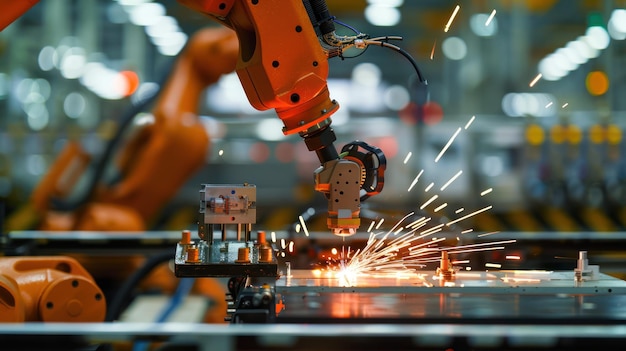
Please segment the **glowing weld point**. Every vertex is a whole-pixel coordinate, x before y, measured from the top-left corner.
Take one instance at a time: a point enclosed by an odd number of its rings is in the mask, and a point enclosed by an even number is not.
[[[438,155],[435,159],[435,162],[438,162],[439,160],[447,150],[459,133],[460,133],[461,129],[460,126],[457,130],[442,149]]]
[[[224,150],[222,149],[221,148],[218,152],[218,155],[221,156],[224,154]]]
[[[470,228],[470,229],[465,230],[460,233],[463,234],[469,233],[473,231],[474,230]]]
[[[509,260],[520,260],[521,258],[520,256],[514,255],[507,255],[505,258]]]
[[[424,170],[422,169],[415,178],[408,189],[408,191],[409,193],[412,189],[417,183],[421,175],[423,174]]]
[[[306,236],[308,237],[309,235],[308,229],[306,225],[302,216],[299,216],[299,220],[301,225],[302,225],[302,229],[303,229]]]
[[[427,192],[434,186],[434,183],[431,182],[425,189],[424,191]]]
[[[485,23],[485,26],[489,26],[489,25],[493,19],[496,13],[496,11],[497,10],[493,9],[490,15]]]
[[[485,267],[494,268],[501,268],[501,264],[491,263],[485,263]]]
[[[553,102],[549,102],[545,107],[546,108],[548,108],[553,105]]]
[[[464,211],[464,208],[460,207],[462,208],[460,208],[455,211],[456,214],[460,213]]]
[[[376,227],[376,229],[379,229],[383,222],[384,222],[384,218],[381,218]]]
[[[435,51],[436,43],[436,39],[435,42],[433,44],[432,49],[430,55],[430,60],[433,60]]]
[[[367,232],[371,233],[372,230],[375,224],[375,221],[372,221],[370,224],[370,225]]]
[[[564,103],[566,104],[562,105],[562,108],[564,108],[568,106],[568,103]]]
[[[333,255],[337,255],[338,251],[336,248],[332,248],[331,251],[331,252]]]
[[[275,232],[271,232],[271,239],[273,243],[276,243],[276,234]]]
[[[411,157],[412,156],[412,152],[408,152],[408,153],[405,158],[403,162],[404,164],[408,164],[407,163]]]
[[[463,171],[461,170],[458,172],[443,185],[440,189],[442,191],[444,190],[454,181],[461,175]]]
[[[530,82],[529,87],[533,87],[539,80],[540,78],[541,80],[542,74],[540,73]]]
[[[446,25],[444,29],[444,32],[448,32],[449,29],[455,17],[460,9],[460,7],[461,6],[457,5],[454,10]]]
[[[480,193],[480,196],[483,196],[492,192],[492,190],[494,189],[491,188],[487,189]]]
[[[447,207],[448,204],[447,203],[443,203],[443,204],[434,209],[434,212],[437,212],[446,207]]]
[[[472,116],[465,126],[464,129],[467,130],[473,122],[475,120],[475,116]]]
[[[437,196],[439,195],[433,195],[432,197],[420,206],[420,210],[422,210],[439,197]]]

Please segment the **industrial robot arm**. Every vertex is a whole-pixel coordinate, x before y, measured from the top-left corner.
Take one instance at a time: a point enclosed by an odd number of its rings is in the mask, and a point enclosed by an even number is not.
[[[321,165],[315,172],[315,189],[325,194],[328,200],[328,226],[335,235],[353,235],[360,226],[360,202],[370,196],[379,193],[384,184],[383,175],[386,164],[384,155],[379,149],[360,142],[347,145],[339,154],[333,144],[336,139],[331,123],[331,116],[339,107],[338,103],[330,98],[327,83],[329,58],[342,55],[343,51],[350,47],[364,47],[368,45],[367,35],[339,36],[335,34],[334,19],[330,14],[324,0],[280,1],[246,0],[178,0],[183,4],[212,18],[236,31],[240,46],[236,70],[251,105],[258,110],[274,109],[284,124],[283,131],[285,135],[298,133],[304,140],[309,150],[316,153]]]

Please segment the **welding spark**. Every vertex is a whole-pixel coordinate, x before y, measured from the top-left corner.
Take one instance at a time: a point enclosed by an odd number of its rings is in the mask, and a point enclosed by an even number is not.
[[[461,130],[460,126],[457,130],[442,149],[438,155],[435,159],[435,162],[438,162],[439,160],[447,150],[450,146]]]
[[[441,210],[446,207],[447,207],[448,204],[447,203],[443,203],[443,204],[434,209],[434,212],[437,212]]]
[[[480,193],[480,195],[481,197],[492,192],[493,189],[491,188],[489,188]]]
[[[501,268],[501,264],[491,263],[485,263],[485,267],[494,268]]]
[[[332,248],[331,251],[332,255],[337,255],[338,251],[336,248]]]
[[[308,228],[307,227],[302,216],[300,214],[299,219],[300,223],[304,232],[307,237],[309,236]]]
[[[456,174],[445,183],[440,189],[441,191],[445,190],[448,186],[458,178],[463,172],[462,170],[459,170]]]
[[[412,152],[408,152],[408,153],[405,158],[403,162],[405,164],[407,164],[412,155]]]
[[[494,206],[490,205],[486,207],[476,211],[447,223],[447,226],[451,226],[453,224],[468,218],[478,214],[486,211],[492,208]]]
[[[434,185],[435,184],[431,182],[425,189],[424,192],[428,192]]]
[[[290,241],[288,246],[288,250],[291,254],[292,253],[294,252],[294,248],[295,244],[294,241]]]
[[[417,175],[411,184],[408,189],[408,191],[409,193],[412,189],[417,183],[421,175],[423,174],[424,170],[422,169]]]
[[[430,60],[433,60],[435,51],[435,49],[437,41],[435,39],[435,43],[434,41],[430,55]]]
[[[500,233],[500,231],[492,231],[494,232],[482,233],[484,234],[479,234],[478,237],[481,237],[488,236]]]
[[[275,232],[271,232],[271,241],[274,243],[276,243],[276,234]]]
[[[422,210],[439,197],[437,196],[439,195],[433,195],[433,196],[420,206],[420,210]]]
[[[459,260],[455,261],[452,261],[450,262],[454,265],[462,264],[466,264],[470,263],[470,260]]]
[[[282,249],[284,250],[287,246],[286,242],[284,238],[281,238],[280,242],[281,246]]]
[[[384,221],[384,218],[381,218],[376,227],[377,231],[378,230]]]
[[[373,228],[375,224],[375,221],[372,221],[370,224],[370,225],[367,231],[369,233],[371,233]]]
[[[496,12],[496,11],[497,10],[493,9],[490,15],[486,21],[485,24],[485,26],[489,26],[489,25],[495,16]]]
[[[465,126],[464,129],[467,130],[473,122],[475,120],[475,116],[472,116]]]
[[[568,106],[568,103],[564,103],[566,104],[562,105],[562,108],[564,108]]]
[[[530,82],[529,87],[533,87],[539,80],[540,79],[542,78],[542,74],[540,73]]]
[[[473,231],[474,230],[470,228],[470,229],[465,230],[461,231],[461,234],[464,234],[469,233]]]
[[[545,107],[546,108],[548,108],[553,105],[553,102],[549,102]]]
[[[460,213],[464,211],[464,208],[460,207],[462,208],[460,208],[455,211],[456,214]]]
[[[521,258],[520,256],[516,255],[509,255],[505,256],[505,259],[510,260],[520,260]]]
[[[218,155],[221,156],[224,154],[224,150],[222,149],[221,148],[218,152]]]
[[[453,21],[457,14],[460,9],[460,7],[461,6],[457,5],[454,10],[446,25],[444,29],[444,32],[448,32],[449,29]]]

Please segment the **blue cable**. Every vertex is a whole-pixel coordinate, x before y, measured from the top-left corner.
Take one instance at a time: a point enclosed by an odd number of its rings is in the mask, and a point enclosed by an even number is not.
[[[157,323],[162,323],[166,321],[170,316],[179,306],[183,301],[186,296],[188,296],[195,282],[195,278],[181,278],[176,290],[170,299],[165,307],[160,313],[156,320]],[[133,346],[133,351],[144,351],[148,349],[149,342],[145,341],[136,341]]]

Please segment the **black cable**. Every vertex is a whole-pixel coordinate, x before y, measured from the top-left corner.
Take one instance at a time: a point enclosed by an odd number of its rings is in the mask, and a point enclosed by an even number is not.
[[[158,266],[174,258],[175,254],[172,249],[168,249],[147,258],[143,265],[130,276],[127,279],[117,291],[117,292],[109,306],[105,320],[107,322],[112,322],[119,319],[120,315],[131,299],[132,293],[136,286]]]

